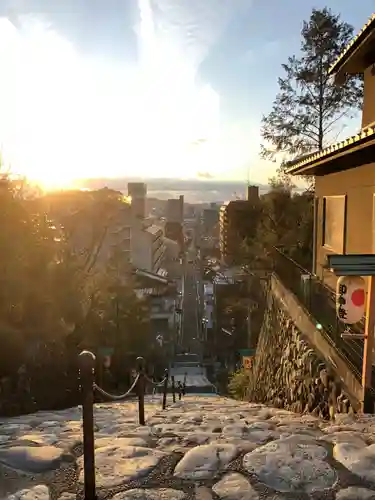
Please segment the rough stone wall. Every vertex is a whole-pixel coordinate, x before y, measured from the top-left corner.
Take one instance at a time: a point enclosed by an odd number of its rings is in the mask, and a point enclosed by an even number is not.
[[[268,403],[274,406],[298,412],[308,412],[326,419],[333,418],[336,413],[345,413],[353,411],[351,403],[341,386],[340,382],[325,364],[308,344],[278,300],[270,290],[267,300],[267,305],[257,347],[255,359],[252,367],[248,397],[249,401]]]

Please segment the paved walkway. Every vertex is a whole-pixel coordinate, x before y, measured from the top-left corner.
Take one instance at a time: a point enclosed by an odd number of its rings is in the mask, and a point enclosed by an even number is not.
[[[352,500],[357,499],[375,499],[375,443],[375,417],[338,415],[334,423],[324,422],[310,416],[301,416],[282,410],[215,397],[192,397],[160,411],[159,401],[148,400],[146,405],[147,427],[138,427],[135,403],[96,405],[96,452],[97,482],[99,499],[105,498],[117,500],[201,500],[322,499]],[[82,457],[80,412],[78,408],[54,413],[46,412],[0,421],[0,499],[45,500],[49,499],[74,500],[82,497]]]

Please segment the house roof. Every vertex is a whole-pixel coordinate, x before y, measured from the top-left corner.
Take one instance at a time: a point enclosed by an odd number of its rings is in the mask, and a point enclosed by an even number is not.
[[[292,161],[287,163],[286,173],[294,175],[325,175],[337,171],[345,170],[356,166],[374,162],[375,132],[375,128],[369,127],[363,129],[360,133],[336,144],[307,156],[300,157]]]
[[[375,12],[368,21],[355,37],[351,41],[333,64],[329,70],[330,74],[336,73],[343,69],[345,73],[354,73],[359,72],[357,64],[352,64],[352,68],[348,63],[354,63],[354,58],[358,64],[357,60],[362,58],[365,54],[363,49],[366,49],[368,43],[375,38]]]

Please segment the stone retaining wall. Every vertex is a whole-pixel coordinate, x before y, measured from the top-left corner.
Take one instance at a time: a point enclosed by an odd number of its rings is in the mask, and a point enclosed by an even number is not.
[[[255,358],[251,373],[248,397],[250,401],[268,403],[274,406],[298,412],[308,412],[326,419],[333,418],[336,413],[345,413],[354,411],[348,396],[344,392],[340,381],[311,347],[295,325],[277,297],[273,294],[271,289],[268,295],[262,328],[259,339]]]

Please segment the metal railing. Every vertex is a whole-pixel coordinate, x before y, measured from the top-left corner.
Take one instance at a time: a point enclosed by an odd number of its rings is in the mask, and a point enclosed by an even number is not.
[[[100,387],[95,382],[95,365],[96,359],[94,354],[88,351],[83,351],[80,355],[80,387],[82,399],[83,435],[84,475],[84,496],[85,500],[96,500],[95,457],[94,410],[94,400],[95,392],[99,393],[102,397],[108,401],[122,401],[126,400],[133,395],[133,391],[137,392],[138,400],[138,413],[140,425],[145,425],[145,382],[152,384],[155,388],[162,387],[163,391],[162,400],[162,410],[166,409],[167,403],[169,376],[168,369],[165,370],[163,380],[159,382],[155,382],[148,378],[145,372],[145,363],[142,357],[137,358],[137,375],[133,383],[127,392],[120,395],[116,395],[109,393]],[[172,375],[171,382],[173,404],[176,400],[175,381]],[[182,387],[178,387],[178,391],[179,399],[181,399],[184,392]]]
[[[273,259],[274,267],[274,271],[281,281],[297,298],[306,311],[329,342],[335,346],[345,360],[351,370],[356,377],[361,380],[362,367],[363,361],[363,343],[364,326],[363,322],[356,325],[346,325],[339,321],[336,315],[335,292],[310,272],[305,269],[295,261],[284,253],[280,248],[274,248],[274,254]]]

